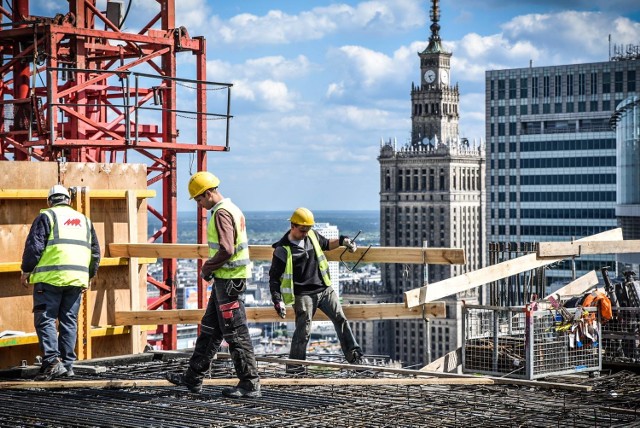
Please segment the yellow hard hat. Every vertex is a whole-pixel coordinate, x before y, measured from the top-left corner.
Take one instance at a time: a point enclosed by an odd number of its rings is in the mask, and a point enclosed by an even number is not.
[[[298,207],[293,213],[290,219],[290,222],[298,225],[307,226],[313,226],[315,222],[314,221],[314,217],[312,212],[308,209],[303,207]]]
[[[201,171],[192,175],[189,181],[188,186],[190,197],[192,199],[200,195],[209,189],[219,187],[220,181],[216,176],[211,173],[207,171]]]

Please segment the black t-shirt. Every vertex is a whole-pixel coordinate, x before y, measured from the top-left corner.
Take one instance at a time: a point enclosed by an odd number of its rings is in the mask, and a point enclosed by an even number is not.
[[[275,248],[271,266],[269,273],[270,277],[270,289],[275,300],[281,300],[280,291],[280,279],[285,270],[287,253],[283,245],[290,246],[292,255],[294,291],[294,295],[311,295],[316,294],[326,289],[320,273],[318,261],[311,241],[307,235],[303,242],[304,248],[290,242],[288,238],[288,231],[277,244],[273,245]],[[329,249],[329,240],[324,237],[315,231],[321,249],[325,251]]]

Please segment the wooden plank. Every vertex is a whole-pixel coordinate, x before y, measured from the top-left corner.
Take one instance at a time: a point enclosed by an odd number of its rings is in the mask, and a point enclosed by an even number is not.
[[[451,373],[455,371],[462,363],[462,348],[457,348],[457,349],[446,354],[420,369],[422,371]]]
[[[404,292],[404,304],[410,308],[467,290],[532,269],[547,265],[562,260],[562,258],[547,258],[539,259],[535,253],[523,256],[473,271],[425,286]],[[577,241],[595,241],[599,240],[608,241],[622,240],[622,230],[618,228],[585,238]]]
[[[160,325],[175,324],[196,324],[200,322],[205,310],[200,309],[180,310],[146,311],[117,311],[115,315],[115,324],[125,325],[156,324]],[[403,304],[396,304],[359,304],[342,306],[346,317],[351,321],[392,319],[422,319],[422,312],[421,307],[406,309]],[[250,322],[294,322],[294,312],[290,307],[287,312],[287,316],[284,320],[280,318],[272,307],[246,307],[247,319]],[[426,314],[428,318],[436,317],[443,318],[446,314],[445,302],[433,302],[426,305]],[[321,311],[317,311],[314,320],[320,321],[329,320]]]
[[[606,241],[584,241],[580,240],[572,242],[543,242],[539,243],[538,252],[538,257],[565,257],[595,254],[611,254],[634,253],[640,253],[640,240]]]
[[[25,345],[38,343],[38,338],[36,333],[24,333],[26,334],[12,336],[8,336],[0,338],[0,348],[5,347]],[[100,337],[117,335],[128,334],[131,332],[131,326],[125,326],[122,325],[118,326],[92,327],[90,334],[91,337]],[[142,325],[137,327],[144,331],[156,331],[157,325]]]
[[[0,189],[0,200],[5,199],[39,199],[46,200],[49,189]],[[95,199],[122,199],[126,198],[127,189],[89,189],[89,197]],[[156,196],[156,190],[139,190],[137,193],[137,198],[152,198]]]
[[[473,378],[479,376],[468,374],[459,374],[439,372],[434,372],[418,370],[377,366],[355,365],[320,361],[306,360],[298,360],[282,358],[266,357],[260,357],[256,356],[257,361],[274,363],[303,365],[342,369],[364,370],[371,373],[380,372],[411,376],[427,376],[451,378]],[[495,384],[509,384],[548,389],[561,389],[575,391],[591,391],[594,387],[587,385],[578,385],[555,382],[549,382],[533,380],[514,379],[499,377],[482,376],[487,379],[491,379]],[[223,359],[230,359],[229,354],[218,354],[216,358]]]
[[[547,296],[542,300],[548,300],[549,296],[554,296],[558,295],[562,297],[580,295],[592,288],[599,283],[597,275],[595,271],[591,271],[586,274],[564,286],[548,296]]]
[[[121,257],[106,257],[101,259],[100,268],[110,266],[127,266],[129,263],[129,258]],[[21,272],[21,262],[0,262],[0,273],[7,272]],[[157,258],[138,258],[138,264],[152,264],[157,262]]]
[[[425,378],[371,378],[367,379],[345,378],[261,378],[260,382],[263,387],[276,386],[372,386],[397,385],[494,385],[494,380],[479,377],[469,378],[439,378],[427,377]],[[118,380],[111,379],[109,380],[78,380],[46,381],[16,381],[0,382],[0,390],[19,389],[30,389],[34,388],[43,389],[102,388],[133,388],[156,387],[175,387],[175,385],[164,379]],[[234,386],[239,382],[235,377],[225,379],[204,379],[203,386]]]
[[[130,310],[137,310],[141,309],[140,302],[140,294],[139,290],[140,284],[138,270],[139,266],[137,257],[130,257],[128,266],[130,295],[131,303]],[[138,235],[137,208],[136,190],[126,190],[126,197],[128,224],[128,234],[129,242],[136,243]],[[137,354],[143,351],[143,347],[141,341],[140,326],[131,326],[131,354]]]
[[[449,248],[421,248],[399,247],[371,247],[362,260],[363,263],[397,263],[420,264],[465,264],[465,254],[463,249]],[[109,243],[109,251],[111,256],[120,257],[146,257],[169,258],[208,258],[208,247],[204,244],[159,244]],[[341,256],[344,262],[357,262],[367,248],[360,248],[354,253],[347,252],[343,254],[344,248],[341,248],[325,252],[329,261],[339,261]],[[250,245],[249,248],[251,260],[258,260],[271,261],[273,250],[272,246],[258,245]]]

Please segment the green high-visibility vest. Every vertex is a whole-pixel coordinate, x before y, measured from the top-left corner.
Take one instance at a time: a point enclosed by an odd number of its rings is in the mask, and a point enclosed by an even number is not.
[[[91,261],[91,227],[90,220],[85,216],[67,205],[59,205],[50,208],[41,210],[50,220],[51,230],[44,250],[38,263],[30,276],[30,283],[45,283],[55,286],[68,286],[89,287],[89,268]]]
[[[285,269],[280,279],[280,291],[285,304],[293,304],[295,300],[293,282],[293,268],[292,255],[290,246],[283,246],[287,254]],[[308,236],[312,243],[319,266],[319,268],[324,285],[331,286],[331,281],[329,273],[329,265],[325,255],[321,248],[315,232],[310,229]]]
[[[225,264],[214,272],[214,277],[223,279],[242,278],[249,278],[251,273],[248,243],[245,218],[240,209],[227,198],[214,205],[213,213],[208,225],[208,235],[209,257],[214,257],[220,248],[218,231],[215,224],[215,214],[219,209],[223,209],[230,213],[234,222],[236,239],[234,244],[235,252]]]

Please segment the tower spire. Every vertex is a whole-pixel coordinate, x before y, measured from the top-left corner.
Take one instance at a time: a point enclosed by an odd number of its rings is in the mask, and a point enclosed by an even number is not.
[[[429,43],[427,47],[422,53],[437,53],[444,52],[444,49],[442,48],[441,39],[439,33],[441,27],[439,23],[440,17],[440,13],[439,0],[432,0],[432,4],[430,12],[430,18],[432,23],[430,27],[431,33],[429,39]]]

